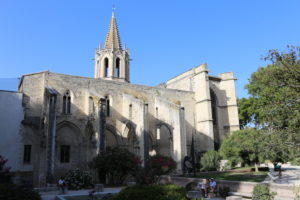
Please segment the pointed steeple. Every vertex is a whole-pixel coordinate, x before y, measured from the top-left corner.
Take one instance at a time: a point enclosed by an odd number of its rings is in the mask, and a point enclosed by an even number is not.
[[[129,76],[130,70],[130,54],[129,49],[125,48],[125,49],[122,48],[118,31],[118,29],[114,12],[114,7],[113,11],[108,32],[106,36],[106,41],[105,39],[104,47],[100,46],[96,51],[95,58],[95,78],[100,78],[106,80],[111,80],[123,82],[130,82]]]
[[[106,38],[104,46],[105,49],[121,49],[121,44],[118,29],[116,20],[115,15],[113,10],[111,20],[110,19],[110,24],[108,32],[106,36]]]

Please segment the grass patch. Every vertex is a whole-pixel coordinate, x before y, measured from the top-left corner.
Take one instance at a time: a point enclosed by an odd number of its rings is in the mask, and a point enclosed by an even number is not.
[[[117,194],[112,200],[187,200],[186,196],[186,192],[185,188],[175,185],[169,184],[171,185],[137,185],[124,188],[121,192]]]
[[[240,181],[257,182],[261,182],[266,178],[267,174],[267,172],[263,171],[261,172],[230,172],[212,173],[205,173],[197,174],[196,178],[204,178],[202,179],[209,178],[213,178],[217,180],[221,180],[236,181]]]

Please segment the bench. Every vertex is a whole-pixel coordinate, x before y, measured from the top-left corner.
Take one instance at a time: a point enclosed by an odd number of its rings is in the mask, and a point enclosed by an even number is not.
[[[274,176],[272,173],[268,172],[268,176],[270,177],[273,182],[274,182],[280,177],[278,176]]]

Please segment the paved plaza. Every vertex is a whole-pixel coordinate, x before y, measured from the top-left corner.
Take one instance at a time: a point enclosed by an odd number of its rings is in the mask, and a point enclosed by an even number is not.
[[[283,164],[282,167],[282,177],[279,179],[274,180],[276,181],[272,181],[270,177],[268,177],[262,182],[265,183],[274,184],[278,185],[289,186],[299,186],[300,188],[300,166],[292,166],[287,164]],[[40,192],[42,199],[43,200],[54,200],[57,195],[59,195],[59,191],[55,190],[57,191]],[[88,194],[91,189],[87,190],[88,189],[84,190],[80,190],[76,191],[73,190],[67,191],[67,194],[73,195],[78,194]],[[117,187],[113,188],[104,188],[104,192],[110,192],[114,193],[119,191],[123,188],[121,187]],[[210,198],[210,200],[224,200],[221,198]],[[269,167],[272,172],[273,166],[273,165],[269,164]]]
[[[274,181],[272,181],[270,177],[268,177],[262,182],[264,183],[277,184],[281,185],[296,186],[300,186],[300,166],[292,166],[288,164],[283,164],[282,167],[282,176]],[[274,168],[272,164],[270,164],[268,165],[271,170],[271,171],[275,169]],[[275,174],[277,173],[276,171]]]

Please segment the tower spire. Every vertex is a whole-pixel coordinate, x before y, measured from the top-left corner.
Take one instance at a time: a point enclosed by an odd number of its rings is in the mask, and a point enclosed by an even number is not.
[[[104,47],[100,46],[100,48],[96,50],[95,59],[95,78],[100,78],[106,80],[113,80],[123,82],[129,82],[129,76],[130,68],[129,70],[130,60],[129,49],[125,48],[125,49],[122,48],[119,35],[117,24],[115,16],[115,8],[113,5],[112,11],[112,15],[110,21],[109,27],[104,45]]]
[[[116,20],[115,15],[115,8],[113,5],[112,12],[112,16],[110,22],[108,33],[107,33],[105,42],[104,47],[106,49],[121,49],[121,44],[118,29]]]

